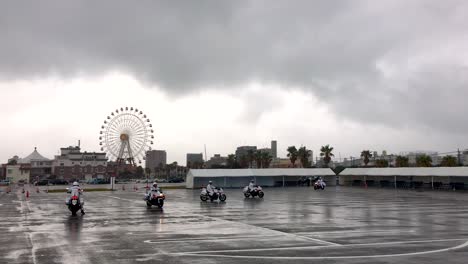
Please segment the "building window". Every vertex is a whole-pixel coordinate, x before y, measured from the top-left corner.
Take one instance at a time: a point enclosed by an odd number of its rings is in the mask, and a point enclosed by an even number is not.
[[[60,163],[60,166],[64,166],[64,163]]]
[[[60,169],[60,174],[64,174],[64,169]]]
[[[12,169],[8,169],[7,172],[7,174],[12,174]]]

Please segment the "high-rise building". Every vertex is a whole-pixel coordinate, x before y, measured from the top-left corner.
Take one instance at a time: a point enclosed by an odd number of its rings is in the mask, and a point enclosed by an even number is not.
[[[214,156],[209,159],[211,160],[206,161],[206,168],[214,168],[218,167],[218,168],[222,166],[226,166],[227,162],[227,157],[224,157],[219,154],[214,154]]]
[[[272,140],[271,143],[271,152],[272,158],[277,158],[277,142],[276,140]]]
[[[165,167],[167,163],[167,154],[165,150],[152,150],[146,152],[146,156],[145,167],[149,168],[153,171],[155,168],[160,167]]]
[[[203,154],[201,153],[187,153],[187,167],[191,167],[195,164],[202,164],[204,163],[203,158]]]
[[[256,151],[257,149],[257,147],[255,146],[241,146],[237,147],[235,155],[238,157],[247,156],[249,150]]]

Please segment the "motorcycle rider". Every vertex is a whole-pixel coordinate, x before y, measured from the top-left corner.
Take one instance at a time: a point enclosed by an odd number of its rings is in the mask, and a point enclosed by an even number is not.
[[[213,196],[214,191],[216,188],[213,184],[211,180],[210,180],[207,186],[206,185],[206,190],[211,198],[212,194]]]
[[[69,188],[68,192],[71,194],[69,198],[68,196],[67,202],[67,206],[71,201],[71,197],[75,195],[77,196],[81,206],[81,213],[84,214],[85,214],[84,209],[84,201],[82,197],[81,198],[82,190],[80,187],[78,182],[76,181],[74,181],[72,185],[73,186]]]
[[[154,182],[153,183],[150,190],[148,191],[147,196],[147,200],[150,197],[152,192],[162,192],[161,188],[159,188],[157,183],[156,181]]]
[[[317,179],[317,184],[321,187],[325,187],[325,183],[321,177],[319,177],[318,181]]]
[[[248,191],[251,192],[254,190],[255,186],[255,181],[252,179],[249,184],[248,187]]]

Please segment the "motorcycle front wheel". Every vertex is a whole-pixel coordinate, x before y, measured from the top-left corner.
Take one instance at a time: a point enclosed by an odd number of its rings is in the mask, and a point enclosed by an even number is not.
[[[263,198],[264,196],[263,190],[262,192],[261,190],[258,194],[259,198]]]
[[[223,202],[226,201],[227,198],[225,194],[221,194],[219,198],[219,200]]]
[[[248,198],[250,197],[250,194],[247,192],[245,192],[244,195],[247,199]]]
[[[158,199],[158,207],[161,208],[162,208],[164,204],[164,200],[160,199]]]

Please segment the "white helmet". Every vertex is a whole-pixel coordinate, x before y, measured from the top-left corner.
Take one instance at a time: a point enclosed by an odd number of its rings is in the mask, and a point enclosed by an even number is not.
[[[152,186],[156,188],[158,186],[157,182],[153,182]]]
[[[212,181],[210,179],[209,184],[212,184]]]
[[[75,186],[79,186],[79,183],[76,181],[74,181],[72,185]]]

